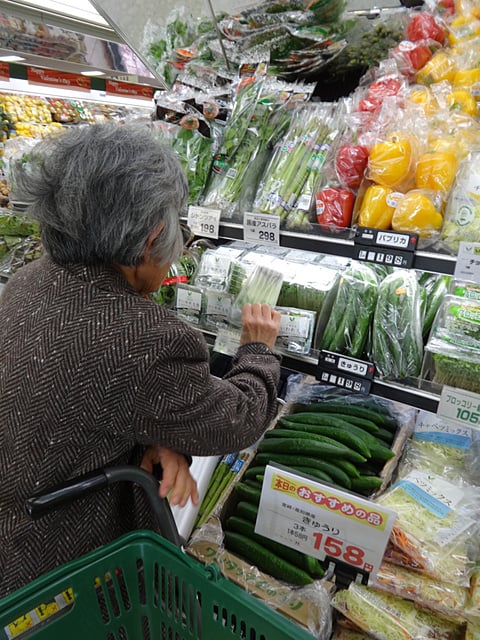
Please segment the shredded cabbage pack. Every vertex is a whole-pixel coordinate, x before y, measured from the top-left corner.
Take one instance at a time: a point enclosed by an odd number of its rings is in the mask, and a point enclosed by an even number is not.
[[[348,589],[337,592],[331,601],[334,607],[372,637],[378,640],[463,640],[464,636],[463,627],[443,617],[426,611],[418,607],[413,603],[390,594],[377,591],[367,586],[351,583]]]
[[[463,586],[468,586],[469,578],[478,554],[480,519],[478,488],[456,485],[435,474],[414,470],[403,477],[376,500],[381,504],[397,512],[397,519],[394,525],[385,557],[392,562],[404,565],[424,572],[435,578],[442,579],[449,575],[449,580]]]

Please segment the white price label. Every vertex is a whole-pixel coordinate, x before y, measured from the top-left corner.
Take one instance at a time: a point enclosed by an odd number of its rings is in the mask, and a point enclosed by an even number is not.
[[[395,512],[375,503],[309,479],[305,479],[301,474],[282,470],[270,465],[266,466],[255,532],[290,547],[323,560],[327,557],[349,564],[354,568],[375,575],[381,563],[396,516]]]
[[[376,242],[377,245],[388,246],[386,247],[401,249],[408,249],[411,240],[409,235],[394,232],[390,231],[386,232],[385,231],[381,231],[377,233]]]
[[[355,360],[351,360],[347,358],[339,357],[337,365],[338,369],[349,373],[353,375],[361,376],[365,376],[368,372],[369,365],[363,362],[359,362]]]
[[[210,238],[218,239],[219,235],[219,227],[221,212],[222,211],[198,206],[189,206],[188,213],[187,224],[195,235]]]
[[[455,279],[460,280],[466,280],[472,282],[480,283],[480,243],[468,242],[459,242],[459,249],[454,274]]]
[[[244,215],[244,240],[248,242],[271,245],[280,245],[280,216],[264,214],[259,214],[247,212]]]
[[[441,417],[453,420],[464,425],[471,427],[480,427],[480,395],[464,390],[452,387],[444,386],[442,390],[437,413]]]

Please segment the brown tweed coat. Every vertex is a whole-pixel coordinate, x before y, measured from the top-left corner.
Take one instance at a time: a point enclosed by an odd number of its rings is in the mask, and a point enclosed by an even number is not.
[[[9,282],[0,300],[0,597],[33,580],[36,576],[138,527],[153,527],[148,507],[141,496],[135,496],[131,487],[119,485],[89,497],[33,523],[24,513],[25,497],[100,466],[138,463],[143,446],[155,443],[192,455],[211,455],[237,451],[255,442],[274,415],[276,391],[280,372],[279,359],[264,345],[254,342],[240,348],[229,373],[222,381],[209,374],[208,350],[202,334],[182,322],[166,309],[139,296],[113,268],[74,265],[64,269],[45,257],[21,269]]]

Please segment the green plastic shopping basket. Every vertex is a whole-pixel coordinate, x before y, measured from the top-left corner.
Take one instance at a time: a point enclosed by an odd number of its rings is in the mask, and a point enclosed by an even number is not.
[[[126,535],[109,544],[46,574],[0,601],[0,640],[158,640],[290,640],[313,640],[310,633],[222,576],[216,564],[205,566],[187,555],[175,544],[151,531],[138,531]],[[72,491],[64,486],[46,498],[41,495],[39,510],[43,512],[71,498]],[[80,495],[122,478],[122,473],[112,480],[111,470],[101,470],[106,477],[99,482],[90,479],[90,488],[82,490],[76,482],[73,494]],[[155,497],[159,485],[153,482]],[[135,469],[135,482],[140,483]],[[150,474],[140,471],[151,479]]]

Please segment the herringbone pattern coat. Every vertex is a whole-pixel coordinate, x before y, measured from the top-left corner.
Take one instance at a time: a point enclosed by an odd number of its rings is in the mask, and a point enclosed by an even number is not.
[[[125,485],[95,494],[33,523],[23,512],[26,496],[98,467],[139,461],[142,447],[155,443],[192,455],[211,455],[237,451],[257,440],[274,414],[280,360],[264,345],[251,343],[240,348],[230,373],[222,381],[209,374],[208,350],[202,335],[159,306],[139,296],[116,270],[99,266],[60,267],[45,257],[21,269],[9,282],[0,301],[0,597],[33,580],[36,576],[109,541],[130,529],[153,526],[146,503]]]

